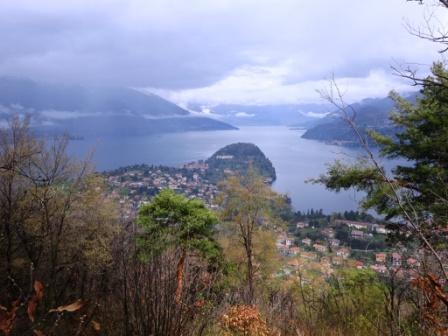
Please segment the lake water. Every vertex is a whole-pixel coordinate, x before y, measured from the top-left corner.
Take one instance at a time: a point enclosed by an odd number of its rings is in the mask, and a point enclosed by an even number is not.
[[[322,186],[304,182],[325,172],[326,165],[338,158],[346,160],[354,157],[359,153],[355,150],[325,144],[317,141],[302,139],[301,135],[304,131],[290,129],[286,127],[242,127],[238,130],[202,132],[190,132],[140,137],[89,139],[72,141],[69,146],[69,153],[76,156],[81,157],[94,150],[93,161],[99,171],[108,170],[124,166],[143,163],[159,165],[180,166],[184,163],[208,158],[216,151],[226,145],[237,142],[250,142],[256,144],[272,162],[276,170],[277,180],[273,186],[276,191],[289,194],[296,210],[318,209],[322,208],[326,213],[356,209],[361,195],[354,192],[342,192],[338,194],[327,190]]]

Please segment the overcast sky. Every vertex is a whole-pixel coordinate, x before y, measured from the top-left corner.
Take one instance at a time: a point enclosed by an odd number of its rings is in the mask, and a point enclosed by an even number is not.
[[[406,28],[407,21],[415,27],[423,25],[424,18],[434,12],[439,20],[448,22],[445,11],[400,0],[141,0],[27,0],[0,0],[0,75],[10,75],[45,81],[95,84],[122,85],[152,90],[179,103],[192,101],[206,103],[286,103],[319,101],[316,89],[323,89],[333,73],[351,100],[374,96],[384,96],[392,88],[402,91],[409,90],[408,85],[392,74],[390,66],[394,64],[417,63],[422,70],[439,57],[436,45],[411,36]]]

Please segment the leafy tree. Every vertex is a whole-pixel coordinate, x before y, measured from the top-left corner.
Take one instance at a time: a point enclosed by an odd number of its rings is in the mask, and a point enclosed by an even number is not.
[[[250,168],[245,176],[232,176],[220,185],[221,191],[219,202],[220,201],[222,208],[222,219],[231,225],[231,232],[237,235],[238,241],[244,250],[246,261],[246,278],[248,290],[245,303],[252,304],[254,299],[254,281],[256,268],[254,266],[254,246],[256,234],[260,230],[266,230],[274,228],[276,224],[275,220],[272,215],[272,210],[276,205],[280,205],[284,202],[284,198],[275,193],[264,181],[262,177],[256,174],[254,170]]]
[[[220,249],[213,237],[214,232],[214,228],[218,221],[216,217],[211,211],[207,209],[202,201],[195,199],[189,199],[182,195],[176,194],[173,190],[165,189],[160,192],[150,203],[141,207],[138,220],[139,225],[143,228],[144,232],[138,240],[140,245],[143,258],[153,254],[159,254],[169,249],[174,249],[179,255],[176,272],[177,284],[175,296],[176,302],[180,302],[183,290],[183,282],[186,259],[189,253],[197,253],[211,262],[218,263],[220,255]]]
[[[0,305],[10,306],[6,320],[4,313],[0,314],[0,330],[13,335],[28,335],[34,328],[42,333],[52,329],[52,333],[65,334],[73,332],[73,324],[54,313],[75,312],[84,307],[83,313],[89,321],[94,312],[88,312],[89,306],[81,301],[88,298],[99,303],[103,298],[106,277],[103,276],[110,268],[112,261],[112,243],[119,232],[116,204],[106,195],[104,180],[90,171],[88,162],[76,162],[66,155],[67,139],[63,137],[47,142],[35,137],[29,129],[29,119],[16,116],[11,119],[9,126],[0,130]],[[76,305],[64,308],[74,300]],[[4,328],[6,322],[8,331]]]
[[[321,299],[323,300],[320,315],[324,323],[330,323],[340,328],[341,334],[346,335],[365,335],[380,334],[382,328],[381,321],[385,320],[384,312],[383,308],[384,304],[384,286],[379,280],[374,272],[369,270],[342,269],[330,279],[330,283],[329,290],[322,295]]]
[[[421,91],[421,98],[413,105],[395,93],[390,94],[396,103],[397,109],[391,116],[391,122],[399,127],[400,131],[392,138],[372,132],[372,136],[380,146],[382,156],[392,159],[400,159],[405,164],[398,164],[392,171],[392,177],[388,176],[385,168],[361,160],[355,166],[337,162],[330,167],[326,175],[320,177],[317,181],[323,183],[329,188],[337,191],[354,187],[359,190],[367,191],[367,195],[362,204],[366,208],[373,208],[388,218],[403,218],[416,225],[415,229],[422,230],[426,236],[432,235],[434,229],[439,229],[446,227],[448,218],[448,145],[448,108],[446,103],[448,99],[448,73],[442,64],[438,63],[433,66],[433,76],[428,77]]]
[[[338,191],[342,189],[353,188],[367,192],[362,204],[365,209],[372,208],[389,219],[394,219],[397,224],[392,226],[395,230],[394,238],[403,243],[418,241],[428,257],[423,260],[425,264],[421,282],[432,284],[433,288],[421,287],[428,292],[424,294],[428,299],[430,291],[444,288],[438,280],[441,276],[444,281],[448,280],[446,253],[448,241],[445,233],[448,221],[448,72],[442,63],[435,63],[432,68],[432,75],[419,83],[422,87],[415,104],[410,103],[395,93],[390,94],[396,105],[396,110],[391,115],[391,121],[399,130],[395,136],[391,137],[372,132],[371,137],[379,144],[381,156],[391,159],[399,159],[399,163],[389,173],[387,169],[380,165],[370,149],[367,141],[359,132],[353,119],[349,118],[345,105],[338,105],[344,114],[345,118],[359,138],[361,145],[366,149],[367,159],[361,159],[354,165],[337,162],[328,168],[328,172],[315,181],[325,184],[327,188]],[[448,302],[440,297],[437,312],[427,318],[430,330],[439,329],[437,321],[446,321],[446,313],[448,309]],[[442,291],[442,296],[446,297],[446,291]]]

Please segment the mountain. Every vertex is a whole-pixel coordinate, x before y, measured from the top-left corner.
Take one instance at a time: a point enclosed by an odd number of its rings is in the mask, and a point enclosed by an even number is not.
[[[370,98],[362,100],[361,102],[350,105],[349,111],[355,111],[354,121],[363,135],[367,135],[367,130],[373,130],[380,133],[393,136],[397,130],[390,122],[389,117],[394,108],[394,102],[388,97],[384,98]],[[317,140],[350,146],[354,146],[358,145],[358,141],[353,131],[341,117],[340,112],[334,112],[320,120],[318,124],[308,129],[302,136],[303,138]],[[416,102],[417,94],[413,93],[406,96],[410,102]]]
[[[212,115],[214,115],[221,120],[239,126],[251,126],[282,125],[301,127],[313,126],[318,120],[331,110],[329,104],[289,104],[253,105],[231,104],[221,104],[211,107],[199,104],[189,104],[188,109],[198,112],[202,112],[206,111]]]
[[[250,165],[269,182],[272,183],[276,178],[276,172],[271,162],[260,149],[256,145],[249,143],[234,143],[220,149],[205,161],[208,165],[207,176],[210,181],[215,183],[225,178],[226,174],[238,174],[245,175]]]
[[[9,78],[0,78],[0,120],[15,112],[32,114],[33,120],[33,127],[43,133],[50,133],[67,132],[76,136],[95,135],[140,135],[153,133],[174,132],[197,130],[233,129],[233,127],[223,122],[203,117],[198,118],[192,115],[186,110],[154,94],[147,94],[130,88],[114,87],[85,87],[77,85],[68,85],[41,83],[25,79]]]

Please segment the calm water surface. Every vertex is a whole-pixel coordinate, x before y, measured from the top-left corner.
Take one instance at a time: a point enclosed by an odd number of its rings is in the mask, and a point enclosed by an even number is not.
[[[69,147],[69,152],[73,155],[81,157],[94,150],[93,160],[97,169],[101,171],[139,163],[174,166],[179,166],[186,162],[207,158],[223,146],[236,142],[250,142],[256,144],[267,156],[272,161],[277,173],[277,180],[272,187],[277,191],[288,194],[292,199],[293,205],[297,210],[318,209],[322,208],[326,212],[341,211],[355,209],[361,196],[353,192],[334,193],[319,185],[310,184],[305,181],[325,172],[326,164],[338,159],[350,159],[357,155],[357,151],[301,138],[302,131],[292,130],[285,127],[243,127],[236,131],[191,132],[140,137],[132,137],[116,139],[112,138],[89,138],[84,140],[72,141]]]

